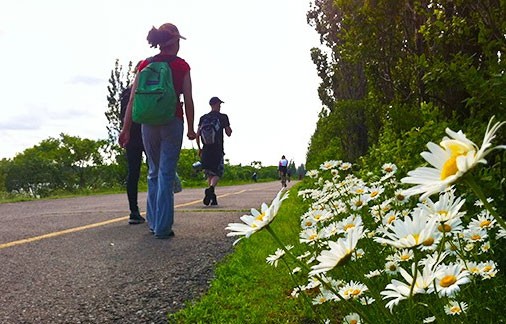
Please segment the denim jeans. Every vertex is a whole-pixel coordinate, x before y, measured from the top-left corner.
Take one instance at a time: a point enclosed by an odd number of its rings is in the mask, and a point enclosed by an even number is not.
[[[181,149],[183,136],[183,121],[177,117],[165,125],[142,125],[142,137],[149,168],[148,173],[147,219],[149,228],[158,236],[163,236],[167,235],[171,232],[174,219],[174,195],[173,191],[176,169]]]

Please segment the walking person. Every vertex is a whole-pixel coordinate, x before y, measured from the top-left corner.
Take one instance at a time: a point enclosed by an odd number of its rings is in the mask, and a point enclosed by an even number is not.
[[[145,218],[141,216],[138,204],[138,186],[143,158],[144,148],[142,140],[141,124],[132,122],[130,133],[130,139],[125,148],[127,161],[127,172],[126,187],[130,213],[128,223],[133,225],[140,224],[145,222]],[[124,90],[120,96],[120,119],[122,126],[126,111],[126,110],[131,93],[131,85]],[[176,174],[174,185],[174,193],[182,192],[182,185],[177,173]],[[142,61],[140,61],[135,68],[135,72],[137,72],[138,67]]]
[[[130,213],[128,224],[137,224],[144,223],[145,219],[141,216],[138,205],[138,185],[142,161],[142,156],[144,151],[144,147],[142,142],[141,125],[132,121],[130,132],[130,139],[125,147],[127,162],[127,170],[128,170],[126,183],[127,195]],[[122,126],[124,119],[131,92],[131,86],[123,91],[120,97],[120,119]]]
[[[158,28],[153,27],[149,32],[147,38],[149,44],[160,49],[159,54],[145,60],[140,64],[138,73],[132,87],[132,94],[127,107],[124,124],[119,139],[120,146],[124,147],[129,143],[132,123],[132,106],[136,96],[135,92],[139,83],[139,77],[144,69],[153,62],[167,62],[170,67],[174,89],[178,99],[176,108],[175,117],[165,123],[159,125],[149,124],[141,124],[143,143],[148,162],[148,180],[147,219],[149,228],[158,239],[165,239],[174,236],[172,228],[174,220],[174,195],[173,190],[177,164],[182,144],[184,124],[183,119],[183,105],[180,101],[181,93],[183,97],[184,107],[188,129],[187,136],[192,141],[196,136],[194,129],[194,107],[189,64],[183,59],[177,56],[180,46],[180,39],[185,39],[179,32],[176,26],[167,22]]]
[[[214,206],[218,205],[217,197],[215,193],[215,189],[219,180],[224,174],[224,140],[223,131],[229,138],[232,133],[228,116],[220,112],[223,101],[217,97],[212,97],[208,103],[211,107],[211,111],[201,117],[198,124],[197,137],[196,139],[199,150],[199,154],[201,158],[202,167],[207,178],[208,186],[204,192],[203,204],[207,206],[210,205]],[[201,140],[204,145],[201,147]]]
[[[286,155],[282,155],[281,159],[278,164],[278,169],[281,181],[281,183],[283,187],[287,187],[286,181],[287,179],[288,165],[288,161],[285,156]]]

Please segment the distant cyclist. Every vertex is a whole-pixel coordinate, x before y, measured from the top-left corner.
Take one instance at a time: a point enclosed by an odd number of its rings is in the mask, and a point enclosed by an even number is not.
[[[284,155],[282,155],[280,162],[279,160],[278,169],[281,181],[282,186],[285,187],[287,186],[286,182],[287,178],[288,165],[288,161]]]

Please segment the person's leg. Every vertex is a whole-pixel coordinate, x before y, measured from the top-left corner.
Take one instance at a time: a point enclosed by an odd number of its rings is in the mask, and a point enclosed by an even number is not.
[[[142,160],[142,155],[143,149],[140,147],[127,147],[126,151],[128,168],[127,183],[127,195],[129,203],[130,216],[129,223],[132,224],[137,224],[142,223],[146,220],[140,215],[138,204],[138,183],[139,179]]]
[[[155,221],[155,234],[157,238],[167,238],[173,235],[172,227],[174,219],[174,185],[176,169],[180,153],[183,136],[183,124],[182,120],[176,118],[168,124],[161,127],[161,141],[160,160],[158,178],[158,193],[156,202],[157,212],[157,217]]]
[[[158,188],[158,175],[160,155],[160,143],[159,126],[145,125],[142,125],[142,136],[148,164],[148,183],[147,206],[146,210],[148,225],[151,231],[155,232],[156,228],[155,228],[157,213],[156,205]]]
[[[213,195],[212,193],[210,204],[215,206],[218,205],[216,193],[215,195],[215,189],[218,183],[219,179],[223,176],[224,172],[224,163],[223,156],[222,156],[219,164],[218,167],[217,173],[215,174],[211,180],[211,185],[213,189]]]

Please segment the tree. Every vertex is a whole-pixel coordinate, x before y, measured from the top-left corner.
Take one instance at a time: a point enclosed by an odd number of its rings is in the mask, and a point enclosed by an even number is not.
[[[47,196],[55,190],[71,191],[90,187],[102,186],[103,182],[96,170],[103,165],[103,157],[101,153],[103,149],[107,144],[107,140],[100,140],[96,141],[67,135],[62,133],[59,138],[49,138],[15,156],[5,168],[5,183],[7,191],[22,191],[34,195]],[[109,182],[106,186],[112,186]]]
[[[128,69],[125,73],[123,70],[123,66],[119,64],[119,59],[116,59],[114,68],[111,72],[109,80],[107,102],[108,100],[108,106],[105,115],[108,121],[108,125],[106,126],[108,133],[108,140],[110,152],[118,152],[118,137],[121,130],[122,122],[120,119],[121,97],[122,92],[127,88],[128,88],[133,81],[134,77],[134,72],[131,60],[128,64]]]

